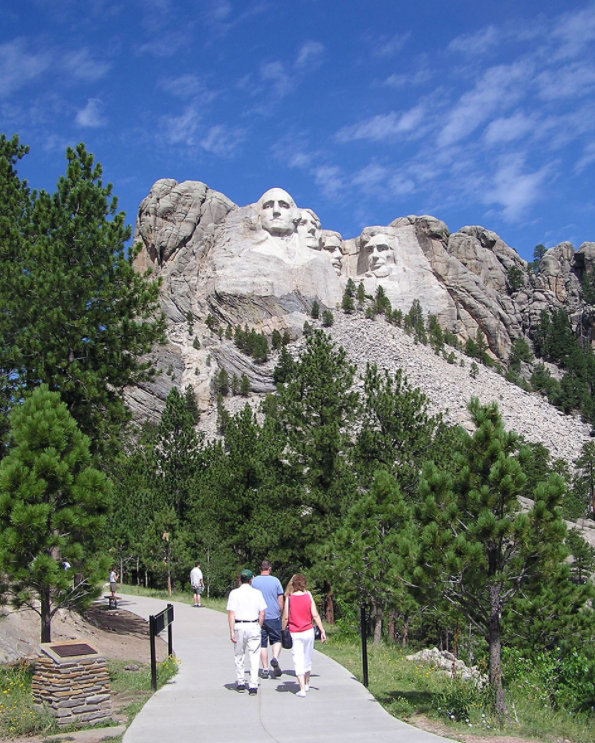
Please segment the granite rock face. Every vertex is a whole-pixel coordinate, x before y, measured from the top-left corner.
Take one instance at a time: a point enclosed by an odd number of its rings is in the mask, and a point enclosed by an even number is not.
[[[268,190],[257,202],[240,207],[199,181],[158,180],[140,206],[133,240],[142,245],[134,263],[139,272],[148,270],[162,281],[162,306],[169,322],[169,345],[156,351],[155,362],[164,373],[152,383],[128,392],[128,400],[138,418],[158,417],[171,385],[193,387],[201,410],[211,405],[214,375],[223,367],[230,375],[247,376],[255,393],[273,389],[270,371],[249,359],[205,325],[207,318],[222,331],[241,325],[270,336],[274,330],[287,331],[292,339],[298,339],[314,299],[331,311],[339,307],[347,281],[362,282],[367,294],[374,294],[381,285],[393,308],[408,312],[414,299],[419,299],[425,315],[435,313],[442,327],[456,334],[463,343],[483,330],[492,356],[505,363],[515,339],[522,336],[530,342],[542,310],[560,308],[567,312],[577,333],[590,341],[595,327],[595,308],[587,306],[582,298],[581,277],[595,266],[595,243],[584,243],[577,252],[569,242],[547,250],[536,273],[497,234],[480,226],[465,226],[453,234],[442,221],[428,215],[399,217],[388,225],[366,227],[359,236],[347,239],[322,224],[313,210],[299,207],[289,194],[278,187]],[[514,268],[518,277],[513,287],[510,276]]]

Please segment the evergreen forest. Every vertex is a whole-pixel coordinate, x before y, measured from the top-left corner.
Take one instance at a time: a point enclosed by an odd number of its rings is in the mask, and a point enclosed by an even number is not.
[[[254,570],[267,557],[284,585],[296,571],[305,572],[327,622],[341,624],[365,607],[370,641],[413,647],[452,647],[469,664],[484,663],[494,708],[503,719],[510,714],[506,696],[508,659],[547,657],[572,709],[578,713],[595,707],[595,617],[593,613],[595,552],[564,519],[594,516],[595,445],[586,444],[573,463],[552,460],[546,448],[505,430],[497,405],[468,401],[474,430],[470,433],[429,412],[429,399],[399,371],[392,375],[370,364],[360,378],[342,350],[322,329],[308,325],[304,352],[295,359],[288,349],[289,337],[270,338],[247,327],[223,328],[206,319],[212,333],[223,333],[257,363],[274,354],[276,390],[255,409],[248,404],[233,415],[221,403],[228,394],[250,395],[248,379],[215,375],[220,410],[218,435],[209,441],[197,431],[198,410],[192,393],[172,387],[158,422],[135,426],[124,402],[123,389],[154,378],[148,352],[164,340],[165,322],[159,308],[159,282],[133,270],[134,249],[126,249],[130,233],[100,166],[82,145],[67,151],[67,167],[53,194],[32,190],[18,175],[18,162],[28,153],[17,138],[0,137],[0,589],[3,600],[39,612],[42,640],[51,640],[51,620],[58,608],[84,609],[97,595],[112,563],[127,583],[187,590],[189,569],[200,558],[208,596],[226,596],[244,567]],[[542,319],[535,354],[567,370],[562,381],[544,389],[563,410],[579,409],[592,421],[591,352],[577,345],[562,317]],[[341,311],[385,314],[443,352],[449,336],[417,306],[406,316],[393,314],[382,293],[371,299],[349,285]],[[491,363],[479,336],[467,353],[483,363]],[[519,495],[531,500],[530,508],[520,508]]]

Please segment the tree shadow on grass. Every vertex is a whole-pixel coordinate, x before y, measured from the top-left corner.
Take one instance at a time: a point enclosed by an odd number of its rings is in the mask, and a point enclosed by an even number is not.
[[[385,692],[377,696],[377,700],[382,704],[387,706],[400,700],[405,700],[410,706],[413,711],[413,709],[418,713],[425,713],[432,709],[432,700],[434,693],[427,691],[404,691],[394,690],[389,692]]]

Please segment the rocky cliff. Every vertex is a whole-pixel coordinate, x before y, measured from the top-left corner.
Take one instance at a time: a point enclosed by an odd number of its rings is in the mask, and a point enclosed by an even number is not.
[[[241,207],[200,182],[157,181],[140,207],[133,241],[142,245],[136,260],[137,270],[149,270],[162,280],[162,307],[169,320],[168,344],[155,352],[155,362],[163,372],[154,383],[129,391],[128,399],[137,418],[157,418],[171,386],[191,386],[204,413],[202,426],[209,427],[213,377],[221,367],[235,376],[248,375],[254,393],[271,391],[273,362],[257,365],[205,325],[209,314],[222,330],[244,324],[269,336],[275,329],[288,332],[299,349],[302,326],[315,299],[336,313],[332,333],[358,363],[369,360],[392,369],[402,365],[413,383],[422,387],[442,410],[448,408],[452,421],[465,422],[465,403],[472,394],[498,401],[508,424],[534,441],[542,441],[555,455],[571,459],[589,434],[588,427],[575,418],[563,416],[537,395],[527,394],[484,368],[476,380],[462,366],[449,364],[383,320],[365,320],[361,315],[345,316],[338,309],[347,281],[362,282],[368,294],[374,294],[380,285],[394,308],[408,312],[414,299],[419,299],[425,314],[431,313],[463,342],[482,329],[493,357],[505,363],[515,338],[531,340],[541,309],[564,308],[576,333],[590,340],[594,311],[582,299],[581,276],[594,266],[595,243],[584,243],[576,252],[569,242],[547,250],[536,273],[529,271],[526,262],[493,232],[478,226],[467,226],[452,234],[444,223],[431,216],[401,216],[388,225],[366,227],[359,236],[344,240],[339,233],[324,229],[313,210],[299,207],[283,189],[270,189],[256,203]]]

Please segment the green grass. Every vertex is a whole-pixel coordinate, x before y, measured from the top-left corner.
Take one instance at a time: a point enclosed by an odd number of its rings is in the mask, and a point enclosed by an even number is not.
[[[489,692],[479,692],[470,684],[459,679],[451,679],[434,670],[431,666],[406,660],[405,656],[411,652],[386,644],[376,646],[368,642],[369,690],[390,714],[414,725],[420,716],[441,722],[448,727],[447,735],[454,736],[466,733],[485,736],[505,734],[512,737],[534,738],[545,743],[564,740],[574,743],[592,743],[595,738],[595,716],[552,709],[544,700],[543,690],[528,685],[525,679],[520,679],[506,692],[510,715],[510,723],[501,729],[491,711]],[[361,647],[357,639],[342,639],[339,633],[331,628],[328,642],[316,647],[349,670],[358,680],[362,680]]]
[[[0,666],[0,738],[13,738],[33,735],[52,736],[63,736],[72,730],[77,730],[87,726],[58,728],[54,717],[47,711],[41,712],[34,708],[31,686],[34,669],[33,664],[21,663],[14,665]],[[109,661],[110,689],[115,712],[124,716],[128,725],[152,694],[150,665],[140,665],[138,671],[126,671],[125,666],[129,665],[130,661]],[[176,674],[178,666],[174,658],[169,658],[157,665],[157,683],[158,689]]]
[[[31,682],[33,674],[33,665],[24,662],[16,665],[0,666],[0,738],[8,738],[38,734],[47,734],[54,733],[57,729],[54,718],[46,712],[39,712],[33,708],[33,701],[31,691]]]
[[[169,597],[166,589],[152,589],[134,585],[123,584],[120,589],[123,594],[135,595],[158,599],[166,601],[184,603],[189,605],[193,605],[193,595],[190,591],[186,592],[176,591],[172,592],[172,596]],[[226,598],[207,598],[204,594],[201,598],[202,604],[207,608],[222,612],[226,611]]]

